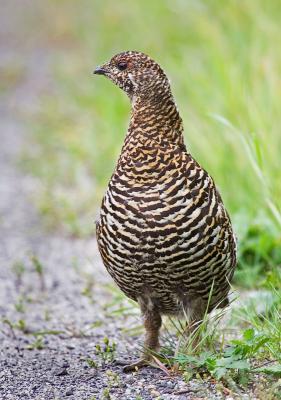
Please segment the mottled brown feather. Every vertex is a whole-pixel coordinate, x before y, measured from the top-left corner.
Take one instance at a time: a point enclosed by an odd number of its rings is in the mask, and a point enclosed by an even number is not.
[[[117,55],[108,63],[103,66],[104,74],[127,93],[132,103],[132,113],[128,130],[116,168],[112,176],[102,203],[99,220],[97,224],[97,238],[100,252],[105,266],[121,290],[129,297],[139,302],[142,308],[157,310],[158,314],[180,314],[184,309],[193,316],[199,319],[206,308],[212,287],[209,311],[219,304],[223,306],[227,304],[227,296],[236,262],[236,244],[229,216],[212,178],[208,174],[191,156],[186,149],[184,143],[182,122],[172,95],[168,79],[160,66],[144,54],[136,52],[126,52]],[[127,63],[127,68],[122,71],[117,70],[120,61]]]

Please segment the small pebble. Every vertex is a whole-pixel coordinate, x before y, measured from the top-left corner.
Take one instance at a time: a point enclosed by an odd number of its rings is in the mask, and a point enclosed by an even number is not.
[[[62,368],[69,368],[70,366],[68,362],[66,360],[64,363],[63,361]]]
[[[74,392],[72,388],[70,388],[66,390],[65,394],[66,396],[70,396],[74,394]]]
[[[58,376],[63,376],[68,375],[68,373],[67,369],[63,368],[62,368],[56,372],[55,375]]]

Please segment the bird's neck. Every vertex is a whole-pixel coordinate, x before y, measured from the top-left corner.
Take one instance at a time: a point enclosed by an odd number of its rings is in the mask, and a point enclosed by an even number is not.
[[[125,147],[144,143],[149,146],[150,142],[153,147],[159,143],[160,147],[169,143],[182,146],[184,142],[183,137],[183,124],[171,92],[168,93],[150,96],[132,98],[132,104],[131,117],[127,135],[125,141]]]

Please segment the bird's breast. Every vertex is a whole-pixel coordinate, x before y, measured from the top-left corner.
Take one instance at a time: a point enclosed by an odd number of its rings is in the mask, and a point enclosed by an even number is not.
[[[108,246],[113,252],[117,250],[127,257],[132,257],[138,262],[144,261],[148,257],[157,261],[165,261],[176,248],[180,249],[185,253],[205,236],[210,235],[215,239],[219,233],[219,229],[215,226],[209,234],[207,228],[217,224],[212,216],[212,211],[215,207],[216,199],[214,191],[210,190],[208,176],[205,180],[202,175],[199,185],[192,185],[195,175],[180,174],[180,170],[170,165],[159,169],[150,170],[148,166],[139,165],[138,173],[134,172],[135,165],[126,172],[116,171],[112,178],[102,204],[100,219],[101,232],[103,237],[101,240],[106,241]],[[219,212],[214,209],[215,218]]]
[[[99,247],[105,265],[119,286],[132,297],[131,291],[137,293],[146,285],[159,293],[178,291],[179,285],[192,291],[201,291],[207,297],[214,278],[221,279],[225,286],[235,261],[235,245],[229,219],[211,178],[198,164],[189,159],[182,161],[173,156],[167,164],[153,159],[152,164],[137,162],[119,166],[113,175],[103,200],[97,230]]]

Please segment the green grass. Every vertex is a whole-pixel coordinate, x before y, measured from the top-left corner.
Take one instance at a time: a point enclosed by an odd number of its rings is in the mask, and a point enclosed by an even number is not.
[[[245,391],[255,397],[260,398],[257,394],[257,390],[262,390],[264,399],[279,399],[281,395],[281,386],[280,382],[281,372],[281,273],[279,269],[274,268],[260,287],[258,293],[251,298],[242,293],[236,293],[237,299],[242,296],[239,303],[234,301],[231,311],[219,310],[209,315],[205,315],[202,322],[195,331],[187,336],[185,322],[167,320],[165,327],[164,340],[165,344],[160,353],[155,355],[159,361],[158,365],[168,374],[172,371],[180,371],[187,382],[193,379],[213,379],[232,391],[235,395],[240,395]]]
[[[214,381],[217,389],[229,390],[238,397],[247,392],[253,398],[262,398],[268,400],[281,399],[281,323],[281,271],[278,266],[270,270],[259,284],[256,291],[235,290],[232,296],[232,305],[229,310],[217,310],[209,315],[205,315],[202,322],[194,332],[188,335],[186,328],[186,318],[179,320],[175,318],[165,317],[163,321],[161,340],[162,346],[159,353],[153,353],[157,364],[166,374],[181,373],[186,382],[194,380]],[[138,308],[135,303],[127,299],[115,286],[109,289],[113,297],[111,303],[106,305],[106,309],[111,316],[118,317],[136,316],[139,312]],[[138,325],[139,321],[137,319],[130,329],[123,331],[125,337],[132,335],[138,339],[143,332],[143,327]],[[140,345],[139,351],[143,350]]]
[[[221,382],[228,388],[237,394],[248,388],[254,391],[258,388],[253,388],[253,383],[263,382],[263,399],[280,398],[281,394],[280,378],[281,374],[281,327],[280,323],[281,313],[281,272],[276,267],[267,277],[259,291],[258,295],[250,301],[245,299],[233,308],[230,319],[227,324],[220,322],[221,313],[217,313],[215,317],[211,315],[205,318],[200,329],[200,340],[196,347],[191,345],[197,332],[188,338],[184,337],[181,329],[176,329],[180,345],[166,347],[165,351],[168,356],[160,355],[160,359],[169,363],[170,367],[179,369],[187,381],[197,376],[212,377]],[[267,290],[262,292],[262,287]]]

